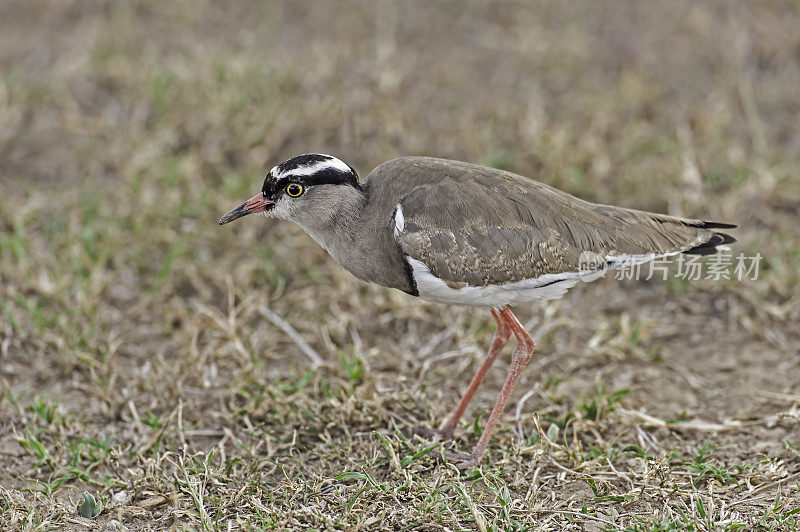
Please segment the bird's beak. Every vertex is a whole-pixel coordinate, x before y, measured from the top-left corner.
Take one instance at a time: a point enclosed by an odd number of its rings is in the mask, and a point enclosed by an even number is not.
[[[276,203],[263,197],[263,194],[259,193],[244,203],[240,205],[223,216],[219,221],[219,225],[223,225],[230,222],[247,215],[255,213],[264,212],[270,209]]]

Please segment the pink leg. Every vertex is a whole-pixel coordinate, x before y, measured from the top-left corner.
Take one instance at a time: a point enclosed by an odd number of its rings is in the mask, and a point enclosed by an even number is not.
[[[439,432],[441,437],[446,440],[452,439],[454,431],[458,422],[466,410],[483,379],[493,363],[508,341],[512,330],[497,310],[491,308],[491,312],[497,323],[497,329],[487,355],[481,366],[473,377],[467,389],[456,408],[445,425],[443,425]]]
[[[518,344],[512,355],[511,365],[504,384],[499,394],[495,405],[491,413],[484,430],[476,446],[468,457],[462,458],[457,456],[453,457],[460,461],[459,466],[463,468],[471,467],[477,464],[485,453],[491,438],[498,424],[509,399],[521,376],[522,372],[531,358],[535,342],[507,306],[499,309],[500,316],[515,335]]]

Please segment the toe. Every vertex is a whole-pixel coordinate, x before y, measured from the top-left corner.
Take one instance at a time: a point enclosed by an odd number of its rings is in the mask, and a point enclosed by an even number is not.
[[[441,441],[451,441],[454,437],[453,431],[445,429],[433,429],[425,427],[415,427],[413,430],[413,434],[418,435],[423,438],[428,439],[437,439]]]
[[[467,469],[474,467],[478,464],[478,460],[470,454],[463,453],[452,451],[444,451],[444,456],[447,460],[455,465],[460,469]]]
[[[425,427],[414,427],[412,433],[426,439],[436,439],[441,437],[441,432],[437,429],[433,429]]]

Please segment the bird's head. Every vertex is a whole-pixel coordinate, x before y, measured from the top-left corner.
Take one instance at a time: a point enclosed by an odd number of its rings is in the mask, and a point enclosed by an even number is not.
[[[257,213],[300,222],[303,217],[317,211],[334,210],[342,197],[355,190],[361,191],[356,171],[344,162],[332,156],[323,154],[304,154],[288,160],[272,168],[266,176],[261,192],[223,216],[219,221],[220,226],[247,215]]]

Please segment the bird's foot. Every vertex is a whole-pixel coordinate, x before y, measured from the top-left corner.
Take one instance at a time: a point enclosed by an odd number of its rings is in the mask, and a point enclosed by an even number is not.
[[[446,459],[460,469],[465,470],[477,466],[480,460],[472,454],[463,453],[455,451],[444,451],[443,454]]]
[[[474,452],[469,454],[447,449],[442,451],[444,457],[447,461],[455,464],[460,469],[465,470],[479,465],[481,455],[476,456]],[[453,440],[453,432],[446,427],[439,429],[432,429],[424,427],[414,427],[413,433],[423,438],[438,440],[443,442]]]
[[[453,439],[453,432],[445,429],[433,429],[425,427],[414,427],[413,434],[418,435],[425,439],[437,439],[441,441],[448,441]]]

